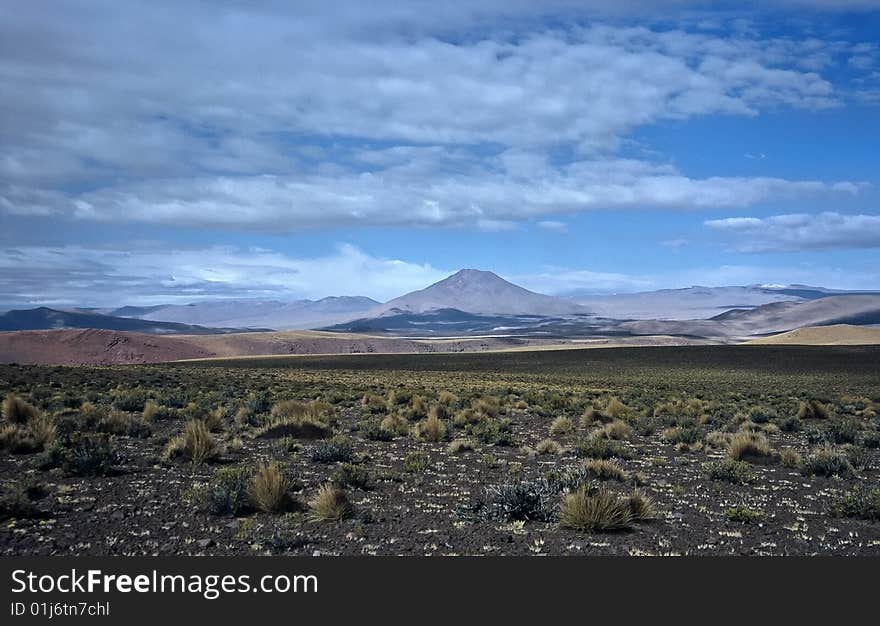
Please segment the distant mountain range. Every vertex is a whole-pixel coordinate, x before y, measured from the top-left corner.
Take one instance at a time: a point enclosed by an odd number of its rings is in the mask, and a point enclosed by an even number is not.
[[[107,315],[92,312],[57,310],[43,307],[33,309],[9,311],[0,315],[0,331],[44,330],[55,329],[98,329],[124,331],[151,334],[182,334],[193,335],[216,334],[241,331],[246,329],[205,327],[197,325],[163,321],[152,321]]]
[[[863,325],[880,324],[880,293],[840,291],[802,285],[763,285],[691,288],[616,295],[554,297],[533,292],[505,280],[492,272],[466,269],[423,289],[409,293],[383,304],[366,297],[347,296],[288,302],[272,300],[232,300],[90,310],[61,310],[44,308],[10,311],[0,316],[0,331],[91,328],[154,334],[200,335],[271,329],[282,331],[309,329],[415,337],[444,337],[485,335],[536,337],[626,337],[653,335],[721,340],[764,335],[802,327],[844,323]]]
[[[156,321],[164,321],[198,325],[243,328],[259,327],[280,330],[294,330],[314,328],[348,320],[364,314],[378,307],[380,303],[367,297],[353,296],[329,297],[318,300],[299,300],[291,302],[284,302],[273,300],[230,300],[201,302],[184,305],[165,305],[146,307],[124,307],[106,312],[110,315]]]

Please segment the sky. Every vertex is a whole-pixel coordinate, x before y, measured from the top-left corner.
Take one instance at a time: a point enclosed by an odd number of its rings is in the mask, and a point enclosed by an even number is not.
[[[227,298],[291,299],[360,294],[383,301],[423,287],[465,267],[489,270],[530,289],[556,295],[619,293],[696,285],[805,284],[846,289],[880,289],[880,0],[783,0],[775,3],[596,0],[529,2],[515,0],[378,2],[166,1],[38,1],[0,5],[0,306],[121,306]]]

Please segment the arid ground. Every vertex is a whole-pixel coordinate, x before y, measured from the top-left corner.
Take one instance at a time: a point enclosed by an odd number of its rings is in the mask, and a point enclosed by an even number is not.
[[[880,555],[880,346],[691,346],[464,354],[299,356],[102,367],[0,366],[0,390],[5,398],[0,433],[0,555],[102,555],[205,554],[400,555],[685,554],[712,555],[817,554]]]

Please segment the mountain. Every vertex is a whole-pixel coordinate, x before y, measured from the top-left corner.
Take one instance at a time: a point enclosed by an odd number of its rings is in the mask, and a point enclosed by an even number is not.
[[[540,316],[589,314],[586,308],[569,300],[536,293],[510,283],[491,272],[472,269],[465,269],[422,290],[412,292],[388,302],[371,313],[373,317],[390,313],[424,313],[435,310],[450,309],[477,315],[533,315]]]
[[[307,329],[346,321],[364,314],[380,305],[377,301],[361,296],[326,297],[320,300],[301,300],[290,302],[271,300],[229,300],[200,302],[183,305],[164,305],[149,307],[122,307],[111,314],[147,320],[191,324],[215,327],[257,327],[287,330]]]
[[[838,291],[803,285],[750,285],[744,286],[706,287],[698,286],[680,289],[668,289],[636,293],[593,296],[579,295],[569,296],[572,300],[587,307],[597,316],[618,319],[641,320],[682,320],[709,319],[732,309],[749,309],[776,302],[804,302],[833,295],[847,295],[859,292]]]
[[[53,329],[99,329],[154,334],[186,334],[193,335],[223,333],[236,329],[224,328],[206,328],[201,326],[177,323],[151,321],[78,311],[57,310],[44,307],[30,309],[9,311],[0,315],[0,331],[46,330]]]
[[[880,328],[873,327],[846,325],[830,325],[818,327],[807,327],[771,336],[749,341],[748,344],[762,345],[766,344],[775,345],[873,345],[880,344]]]
[[[715,317],[712,321],[720,322],[731,328],[736,328],[753,335],[757,335],[781,332],[812,326],[825,326],[838,324],[869,325],[880,324],[880,295],[842,295],[826,297],[801,303],[779,302],[765,305],[749,310],[732,310]]]

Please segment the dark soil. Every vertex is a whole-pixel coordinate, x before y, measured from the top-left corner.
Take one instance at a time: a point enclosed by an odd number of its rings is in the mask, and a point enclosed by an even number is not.
[[[97,428],[83,419],[80,403],[87,400],[109,411],[122,392],[138,388],[173,414],[150,423],[148,437],[111,436],[120,460],[113,476],[74,477],[62,467],[41,469],[42,456],[0,450],[0,476],[5,490],[35,486],[31,513],[7,512],[0,526],[0,555],[354,554],[448,555],[643,554],[749,555],[828,554],[880,555],[880,522],[835,516],[835,501],[857,488],[880,489],[880,452],[874,445],[880,424],[880,352],[877,348],[693,347],[460,355],[321,357],[235,361],[216,364],[81,368],[0,366],[0,393],[15,392],[64,424],[85,432]],[[588,534],[561,528],[554,514],[549,521],[487,519],[475,508],[492,486],[540,480],[586,463],[575,451],[601,423],[582,423],[581,415],[592,407],[600,421],[611,397],[619,398],[629,409],[619,417],[634,428],[617,463],[630,475],[626,482],[606,481],[604,487],[625,495],[637,486],[654,500],[657,518],[621,532]],[[282,399],[323,400],[333,405],[332,429],[352,442],[355,464],[369,472],[369,489],[346,487],[355,513],[342,522],[316,521],[305,504],[338,470],[339,464],[312,461],[313,440],[270,440],[257,435],[270,405]],[[196,495],[220,467],[251,467],[270,458],[284,462],[298,509],[287,513],[252,513],[236,518],[203,513]],[[749,465],[753,481],[742,485],[709,479],[703,464],[725,458],[726,450],[706,443],[709,432],[733,434],[745,428],[762,432],[776,452],[789,448],[806,457],[823,442],[854,461],[854,473],[839,478],[808,475],[773,458]],[[445,390],[458,396],[452,414],[487,396],[499,399],[499,415],[486,418],[507,425],[511,445],[497,445],[448,419],[445,440],[425,443],[405,434],[381,442],[364,438],[365,422],[397,411],[414,424],[424,418],[408,395],[422,395],[431,408]],[[206,409],[230,408],[216,439],[227,447],[220,459],[198,466],[162,459],[166,441],[182,431],[189,402]],[[786,423],[808,399],[821,402],[829,417],[799,421],[800,431],[785,432]],[[676,426],[699,432],[696,444],[675,444],[667,430]],[[574,432],[550,436],[550,423],[560,415],[572,418]],[[388,395],[395,393],[389,407],[363,407],[364,394]],[[550,437],[564,448],[562,454],[534,454],[537,443]],[[447,449],[452,439],[472,439],[476,450],[454,454]],[[855,429],[852,441],[833,441],[842,423]],[[251,425],[232,418],[241,406],[252,408]],[[426,468],[412,468],[412,453],[426,455]],[[734,507],[755,514],[749,523],[731,511]]]

